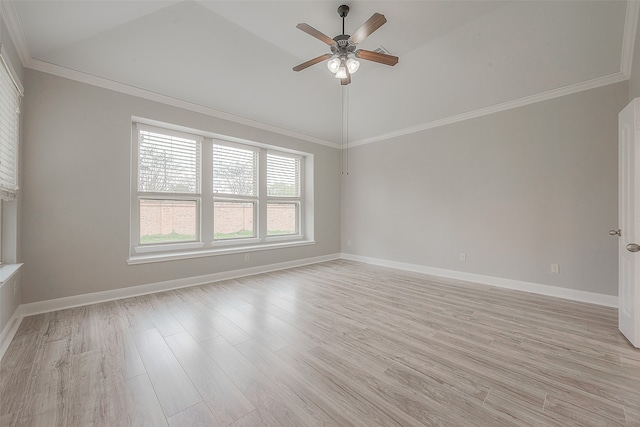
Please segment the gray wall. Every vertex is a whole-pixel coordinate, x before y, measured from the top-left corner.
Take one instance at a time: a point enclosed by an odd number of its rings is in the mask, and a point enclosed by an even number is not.
[[[616,260],[615,243],[605,232],[617,224],[616,161],[616,113],[632,98],[640,96],[640,42],[636,36],[633,72],[629,83],[622,83],[443,127],[350,149],[350,175],[339,183],[339,153],[333,149],[26,69],[23,80],[27,93],[23,108],[23,140],[21,158],[22,223],[18,231],[18,261],[26,262],[21,275],[23,303],[125,287],[335,253],[340,250],[340,226],[343,252],[404,262],[615,295]],[[240,254],[132,266],[128,266],[130,119],[134,115],[310,152],[316,156],[316,246],[256,252],[248,264]],[[3,27],[2,39],[19,75],[24,74],[15,50]],[[560,263],[561,274],[551,275],[549,263]],[[458,261],[460,251],[468,254],[465,264]],[[338,213],[342,189],[342,211]]]
[[[636,36],[634,44],[634,50],[632,66],[631,74],[629,82],[629,100],[635,99],[636,97],[640,97],[640,21],[638,27],[636,31]]]
[[[425,266],[473,273],[611,295],[617,295],[617,241],[608,235],[608,230],[617,226],[617,116],[628,100],[627,81],[572,95],[388,140],[352,148],[349,154],[349,176],[342,180],[342,248],[345,253]],[[560,274],[550,274],[550,263],[560,263]],[[459,262],[460,252],[466,252],[467,262]]]
[[[23,229],[23,303],[133,286],[337,253],[340,249],[339,150],[265,131],[31,70],[25,70],[26,94],[24,108]],[[244,254],[238,254],[138,265],[127,265],[129,234],[131,116],[137,116],[312,153],[315,161],[315,245],[251,253],[251,262],[244,262]]]

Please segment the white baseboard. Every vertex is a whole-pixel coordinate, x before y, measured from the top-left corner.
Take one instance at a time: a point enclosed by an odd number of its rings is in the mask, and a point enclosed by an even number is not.
[[[23,318],[27,316],[98,303],[170,290],[201,285],[219,281],[238,278],[257,274],[280,270],[333,260],[341,258],[339,253],[328,255],[254,267],[166,281],[117,289],[42,301],[19,305],[7,325],[0,334],[0,360],[2,359]]]
[[[340,253],[242,269],[166,281],[118,289],[30,303],[18,306],[8,323],[0,333],[0,360],[2,359],[23,318],[27,316],[92,304],[176,289],[201,285],[224,280],[232,279],[338,259],[344,259],[458,280],[480,283],[487,285],[523,291],[617,308],[619,297],[515,280],[456,271],[355,255],[346,253]]]
[[[117,289],[36,302],[22,305],[24,316],[26,316],[93,304],[176,289],[201,285],[224,280],[232,279],[311,264],[333,260],[340,258],[340,253],[291,261],[222,272],[198,276],[177,279]]]
[[[22,309],[22,306],[18,306],[11,317],[6,325],[0,333],[0,361],[4,355],[17,331],[20,324],[24,316]]]
[[[393,268],[452,279],[478,283],[503,288],[517,290],[576,301],[590,303],[609,307],[618,308],[618,297],[614,296],[571,289],[517,280],[437,268],[426,266],[393,261],[350,254],[346,253],[342,253],[341,258],[370,264]]]

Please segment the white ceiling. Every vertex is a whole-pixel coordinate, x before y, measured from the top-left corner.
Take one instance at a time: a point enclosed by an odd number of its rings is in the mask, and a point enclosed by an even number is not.
[[[328,52],[328,46],[295,28],[303,21],[332,37],[341,32],[341,21],[336,11],[342,1],[232,1],[184,0],[106,1],[14,0],[4,9],[25,66],[67,76],[91,76],[185,101],[269,126],[308,136],[310,140],[340,143],[342,87],[322,63],[295,74],[291,68],[299,63]],[[499,109],[628,78],[629,57],[637,19],[637,5],[610,1],[351,1],[345,32],[354,32],[374,11],[384,14],[389,21],[359,46],[370,51],[382,46],[401,59],[394,68],[364,60],[348,88],[349,140],[356,143],[369,141]]]

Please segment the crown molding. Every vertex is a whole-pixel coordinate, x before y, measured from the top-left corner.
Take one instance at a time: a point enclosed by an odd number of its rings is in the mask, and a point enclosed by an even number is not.
[[[516,108],[540,102],[615,83],[628,80],[627,76],[620,72],[597,78],[521,98],[459,114],[391,132],[382,134],[372,137],[354,141],[349,143],[345,148],[349,148],[420,132],[426,130],[459,122]]]
[[[190,102],[111,80],[36,59],[32,59],[28,68],[76,81],[126,94],[195,112],[278,134],[303,140],[339,149],[339,145],[335,143],[272,125],[235,115]]]
[[[629,0],[627,3],[627,7],[626,11],[622,46],[620,71],[628,78],[630,78],[632,70],[633,58],[638,21],[640,13],[640,1],[636,0]]]
[[[14,6],[14,0],[0,0],[0,14],[7,25],[7,29],[24,67],[104,88],[192,111],[260,129],[338,149],[358,146],[406,135],[531,104],[627,80],[631,77],[635,38],[640,17],[640,0],[627,0],[622,46],[620,72],[525,97],[424,123],[414,126],[350,142],[344,147],[336,143],[257,121],[139,88],[42,61],[32,58]]]
[[[0,14],[4,19],[7,25],[7,29],[21,60],[23,67],[32,69],[72,80],[157,102],[218,118],[259,129],[338,149],[340,145],[336,143],[279,127],[228,113],[218,110],[132,86],[54,64],[32,58],[30,51],[15,9],[14,0],[0,0]]]
[[[24,67],[28,67],[31,63],[32,59],[30,51],[15,9],[14,0],[0,0],[0,13],[7,27],[8,32],[20,59]]]
[[[410,134],[475,118],[551,99],[576,93],[582,91],[592,89],[630,79],[632,70],[634,47],[640,14],[640,0],[628,0],[626,10],[622,44],[620,72],[555,89],[503,103],[498,104],[424,123],[419,125],[350,142],[345,148],[354,147]]]

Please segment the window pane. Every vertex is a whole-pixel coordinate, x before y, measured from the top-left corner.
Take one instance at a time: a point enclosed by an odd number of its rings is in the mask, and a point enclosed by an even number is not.
[[[298,203],[267,203],[267,235],[271,236],[278,235],[285,235],[298,234]]]
[[[250,196],[257,196],[257,152],[223,145],[213,144],[213,190],[215,194]]]
[[[255,237],[254,218],[254,203],[248,202],[214,202],[214,240]]]
[[[193,241],[197,240],[197,201],[163,200],[142,199],[140,202],[140,244],[152,244],[178,242]]]
[[[20,97],[19,93],[2,61],[0,61],[0,189],[13,196],[17,188],[17,159],[18,145],[19,123],[19,113]]]
[[[198,141],[148,131],[139,130],[139,171],[138,190],[144,192],[196,193],[199,189],[200,146]]]
[[[300,197],[300,159],[296,158],[278,156],[271,154],[267,154],[267,192],[268,196],[283,197]]]

